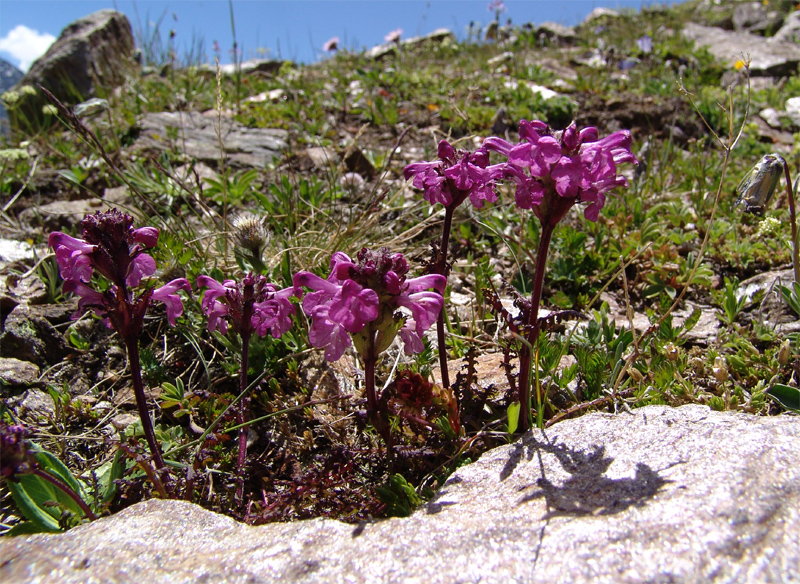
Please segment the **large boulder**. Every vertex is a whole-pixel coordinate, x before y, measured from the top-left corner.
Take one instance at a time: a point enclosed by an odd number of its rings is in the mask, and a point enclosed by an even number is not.
[[[39,85],[46,88],[64,103],[74,105],[122,84],[136,66],[132,56],[134,49],[134,39],[130,23],[125,15],[114,10],[101,10],[68,25],[43,56],[35,61],[16,87],[31,86],[37,90]],[[20,102],[8,113],[13,125],[29,124],[41,115],[41,105],[49,103],[39,91],[35,95],[20,91]]]
[[[751,60],[750,71],[751,76],[787,76],[796,74],[800,58],[800,46],[794,43],[744,32],[729,32],[716,27],[709,27],[690,22],[683,28],[683,35],[699,46],[705,46],[714,57],[731,68],[735,67],[737,61],[749,56]]]
[[[0,95],[4,93],[20,81],[24,74],[12,64],[0,58]],[[0,135],[4,135],[7,131],[8,120],[5,108],[0,101]]]
[[[6,584],[38,581],[139,583],[206,582],[424,582],[428,583],[507,582],[705,582],[770,583],[799,582],[800,568],[800,418],[794,416],[766,417],[715,412],[701,405],[679,407],[651,406],[616,415],[598,413],[563,422],[547,430],[528,433],[516,443],[495,449],[452,475],[435,498],[409,518],[350,525],[323,519],[251,528],[187,502],[151,500],[64,534],[20,537],[0,541],[0,580]]]

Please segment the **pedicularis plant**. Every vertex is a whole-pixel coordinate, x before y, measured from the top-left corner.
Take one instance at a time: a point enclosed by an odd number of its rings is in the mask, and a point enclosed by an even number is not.
[[[622,130],[600,140],[596,128],[579,129],[573,124],[558,133],[539,120],[519,124],[521,142],[514,144],[499,138],[488,138],[476,152],[458,150],[445,140],[438,145],[438,161],[410,164],[403,173],[431,204],[441,204],[446,208],[442,236],[428,274],[409,278],[409,264],[403,255],[384,248],[377,250],[361,249],[354,260],[341,251],[332,254],[327,279],[306,270],[293,275],[293,286],[280,290],[257,272],[221,282],[203,274],[197,278],[197,288],[206,288],[200,307],[208,319],[208,331],[226,334],[229,328],[241,338],[238,468],[240,477],[246,461],[248,409],[246,393],[249,346],[252,335],[280,337],[292,327],[298,302],[310,322],[308,337],[311,345],[323,349],[327,361],[338,361],[351,345],[363,362],[368,419],[386,442],[388,455],[392,452],[390,412],[376,387],[376,367],[379,358],[399,336],[407,356],[424,351],[423,334],[436,322],[443,391],[450,392],[446,354],[443,306],[448,272],[447,251],[454,210],[468,198],[476,208],[498,201],[498,186],[504,181],[514,184],[517,207],[532,210],[541,226],[530,300],[518,300],[521,311],[515,326],[520,335],[518,397],[522,409],[518,427],[523,431],[531,426],[531,370],[541,326],[538,316],[548,251],[553,232],[574,205],[583,204],[586,219],[596,221],[610,189],[628,184],[618,173],[618,164],[637,162],[631,152],[631,133]],[[189,282],[182,277],[157,288],[148,284],[156,270],[155,260],[145,251],[155,246],[160,232],[152,227],[134,228],[132,217],[116,210],[89,215],[82,221],[82,240],[55,231],[49,238],[64,282],[63,289],[80,297],[75,318],[90,309],[121,336],[127,350],[134,391],[142,426],[157,472],[153,476],[163,497],[174,494],[149,414],[142,380],[138,343],[145,315],[155,299],[165,304],[168,322],[173,326],[184,309],[177,291],[192,292]],[[461,433],[454,399],[447,416],[456,437]],[[500,164],[489,164],[492,151],[506,158]],[[243,492],[241,479],[236,498],[241,505]],[[104,286],[99,278],[93,286],[95,272],[108,281]]]
[[[176,279],[156,289],[141,282],[156,272],[156,262],[144,250],[155,247],[160,232],[154,227],[133,228],[133,218],[114,209],[86,216],[82,223],[83,239],[77,239],[60,232],[50,234],[49,245],[54,249],[61,276],[64,280],[63,291],[75,293],[80,299],[74,319],[90,309],[120,335],[126,347],[135,397],[145,436],[157,470],[166,477],[166,467],[150,420],[142,378],[138,343],[145,315],[153,300],[161,301],[166,306],[168,322],[174,327],[176,318],[183,313],[183,304],[176,291],[191,292],[191,286],[185,278]],[[95,270],[111,284],[101,291],[89,286]]]
[[[579,131],[574,123],[562,132],[555,132],[543,122],[522,120],[519,125],[520,143],[514,144],[497,137],[488,138],[476,153],[457,152],[445,141],[440,142],[438,154],[442,161],[413,164],[405,168],[406,178],[414,177],[414,186],[424,190],[427,201],[444,203],[446,210],[439,260],[435,263],[440,273],[446,273],[446,250],[452,218],[452,209],[468,197],[477,208],[485,201],[497,201],[496,182],[503,178],[512,180],[516,187],[515,194],[516,205],[521,209],[531,209],[541,224],[541,232],[536,259],[531,299],[522,303],[522,329],[525,340],[519,354],[518,398],[521,405],[520,430],[530,429],[531,352],[537,343],[540,330],[538,315],[549,245],[555,228],[573,206],[580,203],[589,203],[583,212],[587,220],[596,221],[605,202],[606,193],[617,186],[627,186],[627,180],[617,173],[617,164],[637,162],[630,150],[631,138],[630,132],[622,130],[600,140],[596,128],[588,127]],[[444,329],[442,325],[438,331],[443,383],[448,386],[446,361],[442,358]],[[497,152],[508,158],[504,164],[489,166],[489,151]]]

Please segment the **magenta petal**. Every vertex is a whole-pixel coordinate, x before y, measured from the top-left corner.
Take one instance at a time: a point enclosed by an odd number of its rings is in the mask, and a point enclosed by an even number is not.
[[[412,316],[416,323],[416,330],[418,334],[422,334],[426,330],[437,320],[438,316],[442,309],[444,301],[444,297],[435,292],[420,292],[413,294],[400,296],[396,299],[397,305],[406,307],[411,310]]]
[[[148,254],[140,253],[131,262],[129,268],[129,272],[126,278],[126,285],[133,287],[138,286],[142,279],[150,276],[154,274],[156,269],[156,264],[154,259]]]
[[[406,287],[405,292],[409,294],[433,288],[441,294],[443,294],[447,283],[447,280],[445,276],[438,274],[430,274],[406,280]]]
[[[420,336],[416,331],[416,324],[412,318],[409,318],[400,330],[399,335],[404,345],[404,353],[409,356],[420,353],[424,350],[424,344]]]
[[[159,235],[159,230],[154,227],[142,227],[133,231],[132,234],[134,241],[141,244],[146,248],[151,248],[156,246]]]
[[[191,286],[186,278],[178,278],[153,291],[151,298],[164,303],[166,308],[167,316],[169,324],[174,327],[176,323],[176,318],[182,315],[183,311],[183,306],[181,298],[176,294],[179,289],[191,294]]]
[[[441,140],[438,145],[437,152],[438,157],[443,160],[447,159],[451,159],[455,156],[455,152],[452,146],[445,140]]]

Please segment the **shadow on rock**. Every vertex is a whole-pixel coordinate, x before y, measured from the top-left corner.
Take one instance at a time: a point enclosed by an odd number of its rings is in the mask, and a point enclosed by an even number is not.
[[[527,494],[520,500],[521,504],[544,496],[548,509],[547,518],[563,515],[609,515],[618,513],[632,506],[640,506],[650,499],[669,481],[659,476],[658,472],[641,463],[637,464],[635,475],[631,478],[612,479],[604,476],[614,459],[605,455],[605,445],[598,445],[589,450],[583,451],[570,448],[564,444],[530,443],[523,445],[529,448],[529,460],[534,451],[539,457],[542,477],[536,480],[536,490]],[[542,458],[542,453],[552,454],[571,476],[561,484],[556,484],[547,478]],[[523,491],[534,487],[531,485],[519,488]]]

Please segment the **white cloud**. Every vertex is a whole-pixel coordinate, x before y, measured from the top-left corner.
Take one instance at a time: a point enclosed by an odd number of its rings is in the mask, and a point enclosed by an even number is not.
[[[26,72],[34,60],[44,54],[49,47],[56,39],[54,36],[48,33],[40,33],[23,25],[17,25],[5,36],[0,38],[0,51],[6,52],[14,59],[18,61],[18,68]]]

